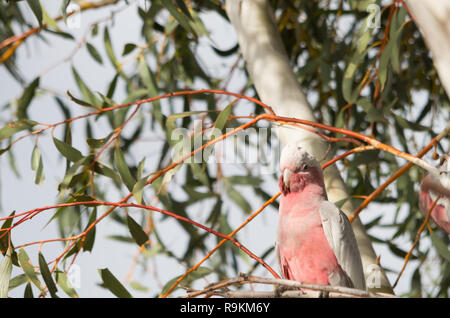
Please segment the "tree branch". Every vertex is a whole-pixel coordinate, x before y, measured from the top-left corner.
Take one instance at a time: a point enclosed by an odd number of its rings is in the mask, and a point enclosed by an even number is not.
[[[328,297],[335,298],[347,297],[356,298],[396,298],[390,294],[369,292],[351,288],[335,286],[312,284],[305,283],[289,280],[257,277],[255,276],[250,276],[240,273],[238,277],[228,279],[208,285],[202,290],[191,291],[183,298],[190,298],[205,295],[215,295],[225,297],[267,297],[271,298],[280,297],[317,298],[328,292]],[[231,291],[227,288],[234,285],[253,284],[261,284],[272,285],[276,287],[282,286],[293,290],[287,290],[280,292],[276,290],[272,291]]]
[[[439,75],[440,80],[448,96],[450,96],[450,74],[448,71],[450,68],[450,44],[449,40],[450,34],[450,25],[448,21],[450,17],[450,0],[429,0],[425,1],[421,0],[407,0],[408,12],[411,14],[414,21],[423,35],[424,40],[432,53],[433,61]]]

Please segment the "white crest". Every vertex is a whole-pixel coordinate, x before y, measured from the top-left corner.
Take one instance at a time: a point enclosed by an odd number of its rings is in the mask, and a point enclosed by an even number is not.
[[[287,168],[294,171],[298,168],[303,164],[305,164],[319,168],[319,171],[322,171],[321,167],[319,163],[314,156],[310,154],[304,149],[295,143],[288,143],[283,149],[281,153],[280,160],[280,167],[282,171]]]

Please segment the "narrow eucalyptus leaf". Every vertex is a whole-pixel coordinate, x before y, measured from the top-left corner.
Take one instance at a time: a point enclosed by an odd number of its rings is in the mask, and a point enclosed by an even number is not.
[[[117,297],[120,298],[132,298],[131,294],[130,294],[127,290],[113,274],[106,268],[102,269],[99,269],[99,272],[105,287]]]

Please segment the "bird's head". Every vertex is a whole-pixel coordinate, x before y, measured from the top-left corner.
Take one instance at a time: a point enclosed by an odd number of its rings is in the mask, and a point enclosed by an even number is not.
[[[322,169],[318,161],[304,149],[293,143],[285,146],[281,153],[280,159],[281,175],[279,181],[279,185],[281,192],[285,195],[290,192],[295,192],[302,191],[306,186],[310,185],[317,188],[318,192],[320,189],[325,195],[325,187],[324,185]]]

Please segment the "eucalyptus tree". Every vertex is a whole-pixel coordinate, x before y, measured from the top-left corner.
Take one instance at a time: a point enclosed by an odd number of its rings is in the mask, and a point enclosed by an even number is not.
[[[98,270],[102,286],[118,297],[170,295],[179,286],[205,287],[204,279],[219,281],[242,273],[277,276],[273,245],[264,240],[276,227],[273,222],[259,223],[255,232],[264,246],[253,245],[245,234],[259,209],[271,220],[277,220],[277,153],[279,146],[295,139],[325,164],[334,158],[339,159],[324,169],[329,199],[339,205],[352,220],[370,291],[392,293],[398,280],[410,279],[407,296],[448,296],[450,270],[447,234],[419,213],[418,188],[427,171],[404,160],[422,156],[428,165],[437,166],[435,159],[448,152],[449,108],[445,67],[448,29],[432,32],[430,22],[449,1],[441,1],[433,8],[419,1],[322,1],[276,0],[116,1],[62,1],[57,9],[51,1],[0,1],[0,62],[2,66],[2,82],[20,87],[19,95],[2,88],[1,143],[2,174],[9,170],[18,175],[30,174],[26,181],[42,186],[57,178],[55,201],[25,210],[3,210],[0,247],[4,256],[0,266],[0,296],[22,287],[24,295],[79,296],[71,281],[70,267],[82,253],[97,253],[106,239],[135,248],[137,256],[120,261],[131,268],[124,279],[106,267]],[[27,237],[27,242],[16,243],[15,236],[28,221],[45,212],[46,222],[57,227],[59,236],[42,239]],[[125,231],[106,237],[96,235],[107,219]],[[178,264],[182,271],[155,270],[155,258]],[[39,65],[37,49],[57,57],[49,67]],[[402,269],[387,262],[396,257],[412,270],[411,278],[401,277]],[[66,77],[56,87],[48,84],[50,75],[60,69]],[[2,175],[2,198],[9,196],[8,180]],[[55,54],[54,44],[70,48],[66,55]],[[16,167],[25,159],[32,168],[24,172]],[[34,62],[32,74],[24,65],[26,58]],[[15,150],[29,140],[27,154]],[[39,250],[36,260],[27,254]],[[152,282],[147,287],[143,282],[147,275]],[[45,105],[51,114],[39,112]],[[441,18],[432,20],[446,26]],[[23,194],[32,201],[33,193]],[[40,266],[38,272],[29,263]],[[384,254],[377,256],[377,246]],[[183,295],[182,289],[172,295]]]

